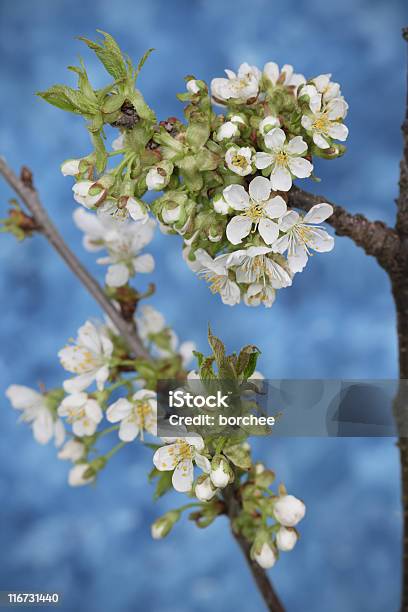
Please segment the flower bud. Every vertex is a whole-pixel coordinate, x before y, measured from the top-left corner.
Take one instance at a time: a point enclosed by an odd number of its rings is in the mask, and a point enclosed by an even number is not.
[[[196,94],[200,92],[200,89],[197,83],[197,80],[195,79],[191,79],[186,83],[186,87],[189,93]]]
[[[198,478],[197,483],[195,487],[195,494],[197,498],[201,501],[208,501],[212,499],[217,492],[217,489],[213,487],[210,477],[204,474]]]
[[[237,125],[231,121],[227,121],[220,126],[217,131],[216,136],[216,140],[221,141],[225,139],[230,139],[237,135],[239,131]]]
[[[274,504],[273,513],[277,521],[282,525],[288,527],[293,527],[302,520],[305,515],[306,509],[305,504],[294,496],[292,495],[283,495]]]
[[[174,510],[168,512],[154,522],[151,527],[151,534],[154,539],[161,539],[165,537],[170,532],[174,525],[179,519],[181,514],[179,510]]]
[[[264,542],[260,548],[259,553],[255,550],[253,553],[253,557],[256,562],[264,569],[268,569],[273,567],[276,562],[277,558],[275,552],[272,547],[268,542]]]
[[[79,459],[83,456],[85,449],[84,444],[78,440],[72,439],[67,441],[58,454],[58,458],[62,460],[69,460],[76,463]]]
[[[162,218],[165,223],[171,224],[176,222],[179,220],[182,210],[182,206],[174,202],[167,202],[163,207],[161,214]]]
[[[81,159],[68,159],[61,164],[61,171],[64,176],[75,176],[79,174],[80,172],[80,167]]]
[[[280,126],[280,122],[278,118],[273,116],[266,116],[260,123],[258,128],[261,134],[264,136],[272,129]]]
[[[212,482],[215,487],[222,488],[226,487],[232,479],[232,475],[230,466],[227,460],[223,457],[219,456],[215,456],[212,461],[211,468],[210,477]]]
[[[86,485],[94,481],[96,474],[95,472],[88,463],[75,464],[77,465],[72,467],[69,473],[68,480],[69,485],[73,487]]]
[[[277,534],[276,539],[276,543],[279,550],[284,551],[291,551],[297,543],[298,537],[296,530],[292,528],[288,528],[281,526]]]
[[[221,193],[214,195],[213,201],[213,205],[216,212],[220,214],[225,215],[229,213],[230,207],[223,197],[222,193]]]

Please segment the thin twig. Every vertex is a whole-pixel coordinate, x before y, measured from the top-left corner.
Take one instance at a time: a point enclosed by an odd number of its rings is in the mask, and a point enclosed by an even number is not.
[[[241,505],[236,496],[233,485],[229,485],[223,491],[222,496],[226,506],[227,513],[231,523],[232,534],[240,547],[244,555],[249,568],[268,610],[272,612],[284,612],[284,607],[274,589],[272,584],[267,575],[264,569],[260,567],[258,563],[251,559],[250,552],[251,545],[242,534],[238,533],[234,530],[234,519],[238,516],[242,509]]]
[[[32,176],[27,168],[23,168],[22,175],[20,179],[7,164],[4,159],[0,157],[0,173],[26,206],[39,226],[41,232],[65,261],[69,267],[96,300],[115,326],[127,343],[134,356],[146,359],[150,359],[149,355],[133,326],[125,321],[112,303],[107,297],[100,286],[89,273],[67,245],[47,214],[32,183]]]

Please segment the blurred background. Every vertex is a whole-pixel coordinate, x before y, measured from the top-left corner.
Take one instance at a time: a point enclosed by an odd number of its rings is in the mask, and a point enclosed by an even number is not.
[[[88,137],[82,119],[46,105],[32,94],[57,82],[73,84],[73,76],[64,69],[82,55],[95,85],[102,86],[106,78],[97,61],[74,36],[95,37],[96,27],[114,34],[125,51],[136,60],[150,47],[157,48],[141,73],[139,86],[161,119],[183,112],[174,94],[184,90],[183,75],[192,74],[207,81],[244,61],[261,66],[267,61],[290,64],[309,77],[332,71],[351,107],[346,121],[350,129],[347,154],[337,162],[319,161],[316,169],[323,182],[305,186],[354,211],[393,223],[401,143],[399,127],[403,116],[406,47],[399,32],[406,21],[404,0],[315,0],[133,1],[1,0],[0,11],[1,87],[0,152],[16,170],[23,162],[31,167],[44,204],[72,247],[102,281],[104,272],[81,247],[81,235],[72,222],[71,180],[59,174],[60,161],[89,153]],[[94,487],[72,490],[66,484],[68,464],[57,460],[54,446],[39,447],[3,396],[9,383],[58,386],[65,375],[55,354],[89,316],[101,315],[97,306],[40,236],[21,245],[8,235],[0,236],[0,393],[2,441],[0,447],[0,589],[63,592],[63,611],[79,611],[219,612],[260,610],[264,608],[223,518],[202,532],[184,519],[166,541],[152,542],[149,527],[154,518],[181,501],[176,493],[154,505],[146,476],[151,464],[151,452],[136,444],[115,457]],[[159,289],[150,302],[162,311],[182,340],[191,339],[205,352],[208,321],[232,351],[248,343],[257,343],[263,351],[259,369],[269,378],[391,378],[396,376],[395,320],[388,281],[381,269],[346,238],[338,238],[334,252],[315,257],[289,290],[281,291],[272,310],[226,307],[183,265],[178,239],[158,235],[150,249],[158,264],[153,279]],[[371,612],[397,609],[399,597],[400,545],[399,467],[395,439],[269,439],[256,443],[256,456],[272,466],[291,492],[305,500],[308,514],[301,526],[302,537],[293,554],[284,554],[270,574],[289,611]],[[1,183],[2,217],[12,193]]]

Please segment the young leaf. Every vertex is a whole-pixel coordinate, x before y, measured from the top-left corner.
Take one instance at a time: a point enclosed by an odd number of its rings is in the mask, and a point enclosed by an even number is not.
[[[257,360],[260,353],[259,349],[254,345],[247,345],[241,349],[238,358],[237,367],[237,371],[238,375],[244,374],[243,375],[244,378],[249,378],[253,373],[256,367]]]
[[[154,499],[156,500],[163,496],[166,492],[172,488],[172,471],[166,471],[161,473],[158,478],[154,495]]]
[[[76,98],[77,92],[73,89],[64,85],[56,84],[47,90],[38,92],[35,94],[47,102],[63,110],[77,114],[82,114],[82,110],[78,105],[78,101]]]
[[[124,79],[127,75],[127,68],[121,51],[118,45],[111,35],[100,30],[96,30],[104,36],[104,39],[101,44],[83,37],[79,37],[79,40],[85,43],[88,47],[94,51],[98,58],[104,66],[108,73],[116,79]]]
[[[213,352],[216,361],[218,366],[225,360],[225,347],[221,340],[217,337],[213,335],[209,325],[208,332],[208,341]]]

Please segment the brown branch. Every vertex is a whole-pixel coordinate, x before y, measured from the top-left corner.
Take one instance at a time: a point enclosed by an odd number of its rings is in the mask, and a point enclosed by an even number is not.
[[[31,172],[27,168],[23,168],[20,179],[7,164],[4,159],[0,157],[0,173],[11,187],[24,203],[38,225],[40,231],[64,260],[68,266],[92,295],[116,327],[127,343],[135,357],[150,359],[149,355],[133,326],[124,320],[113,304],[107,297],[101,287],[89,273],[69,248],[48,216],[40,201],[38,194],[33,185]]]
[[[408,408],[406,400],[406,387],[404,380],[408,379],[408,81],[407,84],[407,95],[404,121],[401,127],[403,136],[403,154],[400,166],[399,196],[397,200],[397,218],[396,229],[401,241],[400,255],[398,259],[398,265],[391,276],[393,297],[396,305],[398,341],[399,367],[399,378],[402,379],[397,395],[394,401],[394,415],[399,436],[398,445],[400,454],[401,474],[401,498],[403,513],[402,570],[401,612],[408,612],[408,439],[407,435],[408,427]],[[403,28],[403,38],[408,42],[408,28]]]
[[[239,500],[237,499],[233,485],[229,485],[223,491],[222,496],[226,506],[227,513],[231,523],[232,534],[240,547],[245,557],[248,566],[267,607],[271,612],[284,612],[284,608],[269,579],[264,569],[250,557],[250,544],[244,536],[234,531],[234,520],[240,513],[242,509]]]
[[[340,236],[346,236],[350,238],[369,255],[374,256],[382,267],[391,273],[395,267],[395,262],[400,250],[400,240],[397,232],[381,221],[370,221],[361,214],[351,214],[342,207],[334,204],[324,197],[310,193],[294,186],[288,194],[288,205],[308,212],[315,205],[325,202],[333,206],[334,213],[327,221],[335,230],[336,234]]]

